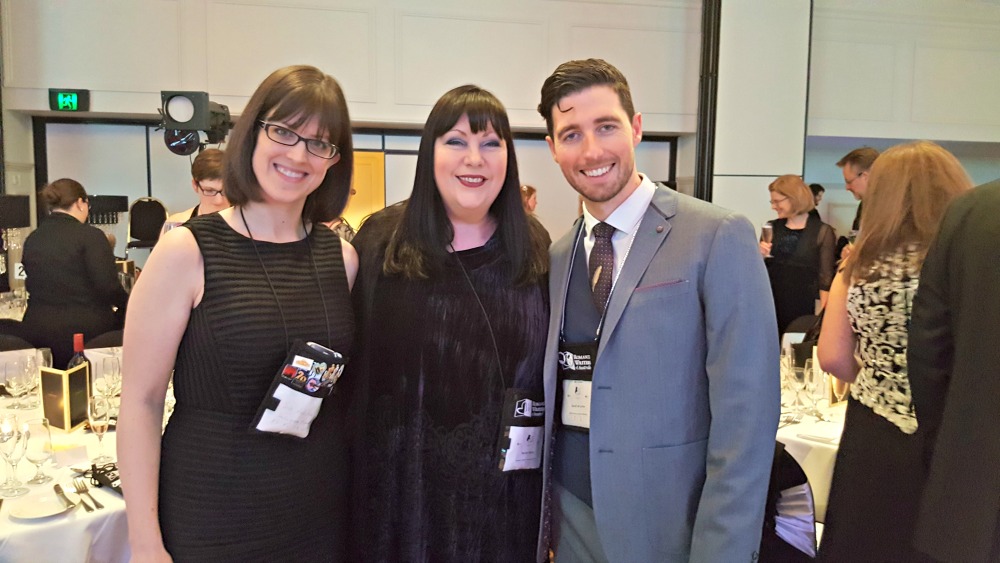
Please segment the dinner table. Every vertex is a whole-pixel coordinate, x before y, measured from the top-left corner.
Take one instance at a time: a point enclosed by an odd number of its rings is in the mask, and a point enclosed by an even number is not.
[[[816,521],[821,523],[825,521],[831,483],[846,412],[846,401],[841,401],[832,405],[826,404],[818,407],[813,411],[798,415],[790,411],[783,412],[777,433],[777,440],[785,445],[785,449],[798,463],[806,475],[813,495]]]
[[[90,562],[127,563],[130,558],[124,500],[120,494],[107,486],[97,487],[83,472],[91,468],[91,462],[99,453],[99,438],[85,426],[68,432],[50,424],[53,459],[43,465],[42,470],[53,479],[45,484],[26,484],[37,468],[23,458],[17,466],[17,478],[28,488],[28,493],[15,498],[3,498],[0,507],[0,562],[36,562],[83,563]],[[95,381],[102,378],[103,359],[120,354],[119,348],[86,350]],[[45,415],[41,407],[14,410],[9,408],[14,399],[6,397],[0,399],[0,413],[17,415],[20,422],[41,418]],[[113,424],[103,437],[103,452],[115,458],[116,437]],[[86,511],[74,486],[76,477],[84,478],[90,496],[82,495],[82,500],[94,510]],[[73,506],[68,508],[58,497],[54,489],[54,484],[59,484]],[[96,509],[94,500],[104,507]]]

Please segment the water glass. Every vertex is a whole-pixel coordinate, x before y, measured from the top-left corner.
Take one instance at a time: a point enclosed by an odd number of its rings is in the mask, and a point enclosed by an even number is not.
[[[53,457],[54,453],[52,444],[50,426],[47,418],[31,419],[26,423],[28,434],[25,457],[36,467],[35,475],[27,482],[31,484],[43,484],[49,482],[53,479],[42,471],[42,466]]]
[[[15,358],[5,361],[5,367],[4,384],[7,391],[14,399],[6,405],[8,409],[16,410],[25,408],[21,404],[20,397],[28,391],[28,379],[26,376],[26,367],[24,358]]]
[[[12,414],[4,414],[0,419],[0,452],[8,466],[8,477],[0,489],[0,496],[8,498],[21,496],[30,492],[16,477],[16,469],[24,454],[28,433],[25,427],[20,424],[16,415]]]

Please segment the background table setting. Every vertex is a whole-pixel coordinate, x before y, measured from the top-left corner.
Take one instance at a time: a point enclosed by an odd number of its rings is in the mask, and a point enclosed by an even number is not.
[[[797,461],[804,471],[812,489],[817,522],[824,522],[832,477],[846,412],[846,389],[839,389],[834,393],[833,377],[821,371],[815,358],[807,359],[801,367],[796,367],[791,354],[783,353],[781,357],[782,389],[782,412],[777,433],[777,440],[785,445],[785,449]]]
[[[0,376],[11,397],[0,398],[0,452],[5,463],[5,482],[0,488],[0,561],[65,562],[127,562],[130,557],[124,501],[120,494],[92,479],[92,467],[110,470],[112,479],[117,472],[113,464],[116,441],[111,422],[117,413],[117,397],[120,392],[120,348],[87,350],[91,366],[93,394],[88,399],[87,424],[67,432],[46,420],[38,395],[37,380],[38,363],[45,363],[43,350],[24,350],[0,352]],[[63,490],[62,499],[55,489],[57,485]],[[29,373],[27,383],[19,379]],[[30,375],[33,371],[35,376],[33,385]]]

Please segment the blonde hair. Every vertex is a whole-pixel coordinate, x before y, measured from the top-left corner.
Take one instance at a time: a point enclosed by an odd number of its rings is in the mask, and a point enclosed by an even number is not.
[[[916,141],[895,146],[882,153],[872,165],[862,213],[859,237],[843,268],[845,276],[852,281],[864,279],[878,260],[886,254],[914,246],[921,264],[931,242],[937,234],[940,222],[949,204],[954,198],[972,187],[972,181],[956,157],[937,144],[929,141]]]
[[[790,199],[792,204],[791,213],[797,215],[808,212],[815,208],[815,201],[811,190],[804,182],[800,176],[791,174],[787,174],[779,177],[768,186],[769,192],[775,192]]]

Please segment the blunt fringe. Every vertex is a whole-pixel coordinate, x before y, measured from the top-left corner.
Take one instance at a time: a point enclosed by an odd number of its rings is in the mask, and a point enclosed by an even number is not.
[[[253,94],[230,136],[224,161],[223,185],[226,196],[234,206],[244,205],[250,201],[262,201],[261,188],[252,168],[252,159],[260,131],[258,120],[278,121],[296,129],[314,118],[318,121],[319,135],[327,137],[339,150],[340,160],[329,169],[320,185],[307,197],[303,210],[303,218],[313,223],[325,222],[340,216],[348,200],[353,170],[353,151],[351,122],[343,91],[335,79],[312,66],[296,65],[276,70],[264,80]]]
[[[875,264],[888,253],[914,246],[921,262],[937,232],[942,218],[950,202],[955,198],[972,187],[972,181],[956,157],[940,146],[930,141],[917,141],[892,147],[880,155],[872,166],[861,218],[860,233],[854,249],[848,257],[843,267],[846,278],[852,281],[868,279]]]
[[[437,274],[449,258],[448,248],[455,234],[435,180],[435,141],[455,125],[463,115],[467,115],[472,132],[477,134],[491,126],[504,143],[507,151],[507,166],[505,180],[497,197],[488,211],[497,224],[497,234],[510,264],[512,278],[518,284],[535,282],[548,272],[548,255],[544,231],[537,222],[529,221],[521,201],[519,176],[511,129],[505,108],[493,94],[475,85],[465,85],[450,90],[439,99],[431,111],[422,132],[412,193],[406,204],[399,224],[389,241],[383,266],[384,274],[401,275],[410,279],[427,279]]]

